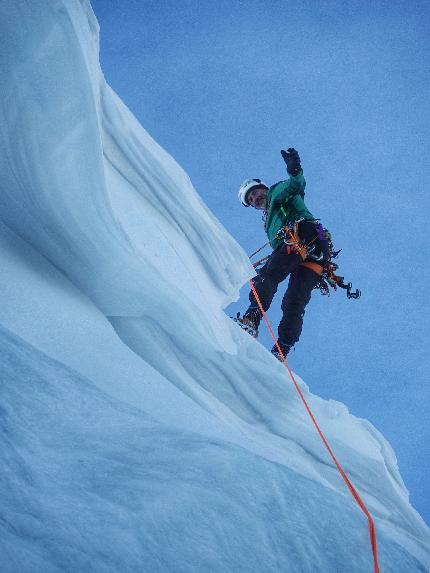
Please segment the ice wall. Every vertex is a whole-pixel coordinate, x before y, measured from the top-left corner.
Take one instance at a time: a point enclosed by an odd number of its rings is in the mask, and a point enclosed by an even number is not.
[[[0,5],[2,48],[0,52],[1,112],[0,199],[0,262],[2,269],[0,323],[1,376],[2,448],[8,464],[0,485],[3,500],[0,543],[6,556],[7,571],[136,571],[326,571],[371,571],[372,563],[366,520],[335,471],[283,368],[262,346],[238,329],[221,311],[253,272],[246,255],[204,205],[181,168],[150,137],[105,82],[98,62],[98,24],[86,0],[17,1]],[[372,425],[349,414],[345,405],[315,397],[299,382],[335,451],[375,519],[383,571],[426,571],[429,567],[429,530],[409,503],[392,448]]]

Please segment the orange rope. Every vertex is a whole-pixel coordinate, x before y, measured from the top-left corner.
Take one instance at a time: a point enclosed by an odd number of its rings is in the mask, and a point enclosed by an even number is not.
[[[251,289],[266,323],[269,331],[275,343],[277,349],[299,395],[309,415],[329,454],[355,500],[367,518],[374,565],[374,573],[379,573],[376,533],[374,522],[367,508],[353,485],[337,459],[328,442],[321,430],[291,370],[281,349],[262,305],[258,294],[255,288],[253,280],[249,279]]]

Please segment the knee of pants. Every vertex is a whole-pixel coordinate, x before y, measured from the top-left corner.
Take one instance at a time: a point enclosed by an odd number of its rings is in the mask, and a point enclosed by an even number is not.
[[[309,302],[311,298],[311,292],[303,291],[298,291],[288,292],[288,290],[282,301],[281,307],[284,312],[290,310],[294,309],[296,311],[300,310],[302,313]]]
[[[290,306],[302,305],[303,309],[307,305],[311,298],[312,291],[318,283],[320,279],[319,275],[312,270],[305,267],[300,267],[290,281],[289,285],[282,302],[282,308]]]

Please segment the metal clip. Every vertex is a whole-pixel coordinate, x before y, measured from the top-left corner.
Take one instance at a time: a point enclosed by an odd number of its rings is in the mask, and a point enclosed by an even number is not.
[[[357,289],[356,288],[355,292],[351,292],[352,287],[352,283],[348,283],[347,288],[347,298],[350,299],[359,299],[361,296],[361,290]]]

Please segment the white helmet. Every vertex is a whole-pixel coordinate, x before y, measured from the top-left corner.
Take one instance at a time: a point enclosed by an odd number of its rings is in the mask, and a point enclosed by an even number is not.
[[[259,179],[252,179],[250,180],[246,180],[240,185],[238,193],[238,197],[240,201],[245,207],[251,206],[247,201],[246,196],[250,190],[257,187],[261,187],[268,188],[266,184]]]

